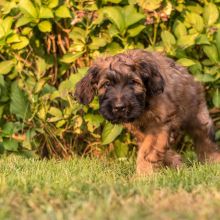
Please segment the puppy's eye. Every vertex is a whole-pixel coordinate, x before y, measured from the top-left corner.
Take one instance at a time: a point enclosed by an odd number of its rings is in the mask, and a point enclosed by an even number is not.
[[[141,84],[137,81],[132,79],[130,81],[129,79],[129,84],[132,85],[137,85]]]
[[[103,85],[103,87],[107,88],[111,85],[110,81],[106,81]]]

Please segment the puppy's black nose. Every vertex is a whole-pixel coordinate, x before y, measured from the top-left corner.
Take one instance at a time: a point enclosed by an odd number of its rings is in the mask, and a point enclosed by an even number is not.
[[[126,107],[124,103],[120,102],[119,103],[115,103],[115,105],[113,107],[113,112],[125,112],[126,111]]]

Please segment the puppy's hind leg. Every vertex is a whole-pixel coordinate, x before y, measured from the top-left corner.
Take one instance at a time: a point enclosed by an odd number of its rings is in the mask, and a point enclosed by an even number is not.
[[[215,134],[212,120],[209,114],[206,106],[205,103],[199,106],[199,111],[196,118],[192,121],[193,123],[189,131],[191,133],[195,143],[195,147],[198,158],[200,162],[220,162],[220,151],[215,141]]]

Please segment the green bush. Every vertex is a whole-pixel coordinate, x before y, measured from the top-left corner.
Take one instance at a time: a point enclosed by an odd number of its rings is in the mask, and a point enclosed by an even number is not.
[[[72,96],[76,82],[84,75],[92,60],[103,54],[113,54],[134,48],[146,48],[150,50],[165,52],[179,63],[187,67],[196,78],[205,84],[208,103],[217,128],[220,128],[220,27],[220,0],[209,1],[205,0],[195,1],[179,0],[175,1],[169,0],[70,0],[63,1],[58,0],[1,0],[0,5],[0,115],[1,133],[0,152],[36,152],[42,156],[67,158],[74,152],[99,156],[109,154],[119,157],[125,157],[133,154],[134,140],[123,130],[121,125],[113,125],[106,121],[98,113],[98,102],[96,98],[88,107],[83,107],[74,101]],[[216,137],[220,139],[220,129],[216,133]]]

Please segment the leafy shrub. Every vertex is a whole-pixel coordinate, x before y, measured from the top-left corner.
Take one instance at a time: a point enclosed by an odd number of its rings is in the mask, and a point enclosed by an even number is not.
[[[163,51],[183,65],[199,80],[205,84],[207,99],[214,120],[218,129],[220,128],[220,29],[219,0],[208,1],[160,0],[68,0],[64,1],[54,0],[1,0],[0,5],[0,114],[1,131],[0,152],[11,151],[20,152],[33,151],[47,157],[69,157],[74,152],[99,156],[111,153],[118,157],[125,157],[133,154],[134,140],[123,130],[121,125],[113,125],[106,121],[98,113],[98,102],[96,98],[88,107],[83,107],[74,101],[72,96],[76,82],[83,77],[92,60],[103,54],[113,54],[134,48],[147,48],[148,50]],[[220,139],[220,129],[215,135]]]

